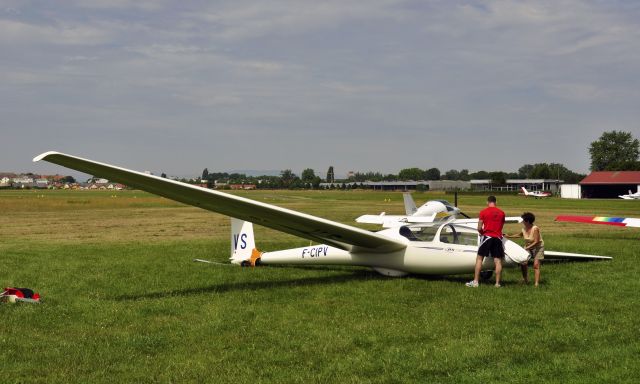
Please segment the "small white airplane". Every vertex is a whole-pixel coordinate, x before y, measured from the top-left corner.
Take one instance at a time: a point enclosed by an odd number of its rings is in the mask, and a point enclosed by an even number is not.
[[[628,218],[616,217],[594,216],[585,216],[565,215],[561,215],[556,217],[555,221],[566,222],[575,222],[606,225],[626,227],[640,227],[640,218]]]
[[[478,219],[473,219],[464,213],[457,207],[453,206],[446,200],[430,200],[418,208],[410,193],[403,193],[404,202],[406,215],[388,215],[384,212],[378,215],[363,215],[357,218],[356,222],[361,223],[382,225],[383,228],[390,228],[410,224],[417,224],[453,222],[457,224],[477,224]],[[506,217],[505,222],[522,222],[520,217]],[[465,219],[457,218],[462,215]]]
[[[525,187],[521,187],[521,189],[523,193],[526,197],[530,197],[541,198],[551,197],[552,195],[550,192],[534,191],[529,192]]]
[[[363,215],[357,218],[356,222],[360,223],[375,224],[379,224],[386,228],[395,227],[410,224],[431,223],[448,220],[459,215],[467,216],[461,212],[458,208],[453,206],[447,200],[430,200],[418,208],[410,193],[403,193],[404,202],[406,215],[386,215],[386,211],[378,215]]]
[[[269,264],[308,265],[349,265],[370,267],[383,275],[398,277],[412,273],[437,275],[450,274],[465,274],[474,272],[478,239],[477,229],[473,226],[451,223],[425,224],[413,226],[407,225],[373,232],[299,212],[241,197],[119,167],[57,152],[46,152],[34,158],[33,162],[43,160],[96,176],[102,177],[167,198],[232,217],[231,263],[246,266]],[[260,252],[256,248],[252,222],[257,224],[321,243],[322,244],[271,252]],[[527,260],[529,253],[515,242],[503,239],[507,257],[503,263],[504,267],[514,267]],[[547,251],[544,259],[605,260],[611,257]],[[486,258],[482,269],[490,273],[494,267],[492,259]]]
[[[640,199],[640,190],[634,193],[633,194],[631,190],[629,190],[627,195],[619,195],[620,198],[627,200],[633,200]]]

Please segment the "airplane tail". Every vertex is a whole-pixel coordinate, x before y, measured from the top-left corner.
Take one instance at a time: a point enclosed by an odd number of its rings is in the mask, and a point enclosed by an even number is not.
[[[403,193],[403,196],[406,213],[407,216],[410,216],[416,213],[417,209],[417,207],[410,193]]]
[[[250,265],[254,267],[259,260],[261,253],[256,248],[252,222],[231,218],[231,225],[232,229],[231,234],[231,255],[230,259],[231,263],[246,266]]]
[[[526,197],[527,195],[528,197],[529,193],[526,189],[525,187],[521,187],[521,189]]]

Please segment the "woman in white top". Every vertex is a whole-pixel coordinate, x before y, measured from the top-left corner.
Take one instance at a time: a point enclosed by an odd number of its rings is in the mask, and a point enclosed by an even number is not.
[[[533,225],[535,219],[535,215],[529,212],[525,212],[521,217],[523,227],[521,232],[513,235],[506,235],[507,238],[524,238],[525,242],[525,246],[524,249],[528,251],[530,255],[530,259],[534,260],[533,264],[534,270],[534,286],[538,288],[540,277],[540,261],[544,259],[544,243],[538,226]],[[522,275],[524,283],[528,285],[528,261],[521,264]]]

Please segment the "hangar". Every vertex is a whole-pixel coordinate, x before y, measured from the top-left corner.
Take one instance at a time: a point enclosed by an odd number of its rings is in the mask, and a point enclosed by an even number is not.
[[[629,191],[635,192],[640,190],[640,171],[596,171],[589,175],[579,183],[581,190],[582,198],[617,198],[621,195],[630,193]]]

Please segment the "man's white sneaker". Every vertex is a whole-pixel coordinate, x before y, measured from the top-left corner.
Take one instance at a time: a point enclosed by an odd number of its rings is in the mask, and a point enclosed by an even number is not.
[[[500,288],[503,287],[499,284],[495,284],[495,288]]]
[[[480,284],[476,281],[471,281],[464,284],[468,287],[477,288],[479,285]]]

